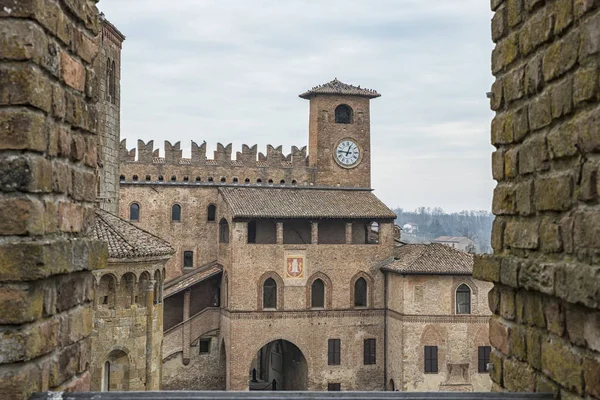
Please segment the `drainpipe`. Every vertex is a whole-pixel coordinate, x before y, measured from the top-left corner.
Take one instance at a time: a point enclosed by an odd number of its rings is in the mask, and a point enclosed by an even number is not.
[[[384,271],[384,391],[387,387],[387,363],[388,341],[388,274]]]

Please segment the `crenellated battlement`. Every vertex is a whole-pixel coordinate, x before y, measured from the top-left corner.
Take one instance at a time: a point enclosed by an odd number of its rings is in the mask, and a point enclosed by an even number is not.
[[[183,158],[180,141],[172,144],[168,141],[164,141],[164,157],[159,157],[159,148],[155,149],[153,139],[146,143],[141,140],[137,140],[137,149],[127,149],[126,139],[120,142],[120,163],[153,164],[206,166],[260,167],[287,168],[304,167],[308,165],[307,146],[300,147],[292,146],[290,154],[284,155],[282,146],[275,147],[269,144],[266,149],[266,153],[258,152],[258,145],[249,146],[243,143],[241,151],[237,151],[234,159],[232,159],[232,143],[225,145],[217,142],[217,148],[213,153],[213,158],[208,158],[206,154],[206,141],[199,145],[191,140],[191,158]]]

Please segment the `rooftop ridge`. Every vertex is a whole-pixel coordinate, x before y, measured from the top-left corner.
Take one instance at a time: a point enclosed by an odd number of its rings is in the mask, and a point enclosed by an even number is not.
[[[332,81],[316,86],[298,96],[305,99],[309,99],[314,96],[319,94],[340,95],[350,95],[371,98],[376,98],[382,96],[377,91],[373,89],[361,88],[360,85],[356,86],[344,83],[335,78]]]
[[[154,148],[154,140],[147,141],[137,139],[137,148],[129,149],[125,138],[120,143],[120,161],[125,163],[168,164],[177,165],[181,164],[198,165],[243,166],[278,167],[304,167],[308,166],[307,146],[291,146],[291,152],[285,155],[281,145],[276,147],[267,144],[265,153],[258,151],[258,145],[252,145],[242,144],[241,151],[237,151],[234,159],[232,159],[232,143],[225,145],[218,142],[212,159],[207,157],[205,140],[199,146],[195,141],[191,140],[191,158],[182,158],[181,141],[173,143],[165,139],[163,149],[164,157],[160,157],[160,148]]]

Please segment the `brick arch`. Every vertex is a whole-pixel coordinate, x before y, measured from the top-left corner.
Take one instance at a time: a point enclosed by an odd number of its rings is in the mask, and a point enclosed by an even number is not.
[[[367,273],[363,271],[359,271],[358,273],[353,276],[350,282],[350,308],[355,308],[354,303],[355,305],[355,289],[354,291],[356,281],[360,278],[364,278],[367,284],[367,308],[373,307],[373,299],[374,279]]]
[[[442,373],[445,369],[444,367],[446,363],[446,329],[439,325],[435,324],[429,324],[424,327],[419,342],[419,348],[417,349],[418,359],[418,366],[423,372],[424,362],[424,346],[438,346],[438,371]]]
[[[473,301],[473,297],[477,298],[478,292],[478,288],[474,281],[469,277],[454,277],[453,282],[451,295],[450,314],[453,315],[458,315],[456,312],[456,292],[459,286],[464,284],[470,288],[471,292],[471,310],[470,314],[459,314],[462,315],[471,315],[476,314],[476,309],[477,301]]]
[[[308,278],[306,285],[306,308],[309,309],[311,308],[311,303],[312,285],[315,280],[319,279],[323,281],[325,288],[325,309],[332,309],[332,297],[333,285],[331,279],[325,274],[321,272],[316,272]]]
[[[295,340],[290,339],[288,336],[284,335],[275,333],[267,339],[261,341],[255,347],[254,352],[250,353],[251,357],[249,361],[245,364],[248,365],[248,370],[250,370],[250,366],[253,358],[263,347],[275,341],[282,340],[291,344],[297,348],[302,354],[306,362],[308,370],[308,375],[309,379],[312,371],[310,367],[311,367],[311,361],[307,355],[311,354],[307,352],[300,347]]]
[[[273,271],[269,271],[262,274],[259,278],[257,284],[257,310],[263,310],[263,286],[265,281],[269,278],[274,279],[277,285],[277,310],[283,310],[284,306],[284,283],[282,278],[277,272]]]
[[[115,274],[111,273],[107,273],[96,277],[97,279],[95,291],[96,303],[96,307],[100,307],[104,306],[107,308],[112,309],[116,308],[117,302],[117,296],[119,284],[119,280]],[[106,295],[108,303],[104,305],[103,300]],[[104,278],[110,279],[103,285]]]

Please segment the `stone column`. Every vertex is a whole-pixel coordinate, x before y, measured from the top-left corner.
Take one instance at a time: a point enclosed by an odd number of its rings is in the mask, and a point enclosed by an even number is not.
[[[352,244],[352,222],[347,222],[345,228],[345,233],[346,237],[345,238],[346,244]]]
[[[183,358],[183,362],[185,366],[189,363],[190,353],[190,349],[191,325],[189,321],[190,315],[190,309],[191,289],[184,290],[183,315],[183,327],[182,332],[183,336],[182,340]]]
[[[153,354],[153,337],[154,333],[153,330],[154,326],[153,322],[154,314],[154,286],[156,282],[153,279],[149,280],[145,289],[146,293],[146,309],[147,313],[146,330],[146,390],[153,390],[154,386],[152,370],[153,368],[152,362]]]
[[[314,222],[311,222],[311,244],[318,244],[318,226],[319,224],[320,223],[312,221]]]
[[[279,244],[283,244],[283,222],[277,222],[276,225],[276,243]]]

